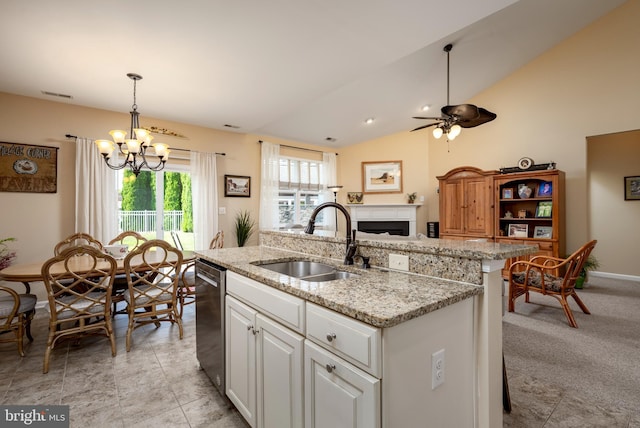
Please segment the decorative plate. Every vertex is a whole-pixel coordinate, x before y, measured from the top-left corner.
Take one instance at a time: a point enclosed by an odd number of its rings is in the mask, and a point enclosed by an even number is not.
[[[14,171],[19,174],[34,174],[37,172],[38,168],[37,164],[33,161],[28,159],[19,159],[14,162],[13,167]]]
[[[534,165],[534,161],[531,158],[527,157],[522,157],[518,162],[518,168],[520,168],[522,170],[526,170],[530,168],[530,167]]]

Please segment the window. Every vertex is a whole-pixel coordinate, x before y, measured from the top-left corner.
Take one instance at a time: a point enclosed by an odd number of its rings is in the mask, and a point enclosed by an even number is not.
[[[284,228],[289,228],[295,225],[306,225],[314,208],[321,203],[320,193],[323,173],[322,162],[310,160],[285,157],[279,157],[279,198],[278,202],[279,212],[279,227]],[[316,220],[318,224],[322,222],[323,212],[320,212]]]
[[[141,171],[137,178],[130,170],[119,170],[118,189],[119,194],[118,215],[119,231],[130,230],[137,231],[148,239],[162,239],[174,245],[170,232],[177,231],[184,249],[189,250],[194,250],[193,222],[191,196],[191,182],[189,173],[183,168],[179,170],[167,166],[164,170],[156,172],[148,171]]]

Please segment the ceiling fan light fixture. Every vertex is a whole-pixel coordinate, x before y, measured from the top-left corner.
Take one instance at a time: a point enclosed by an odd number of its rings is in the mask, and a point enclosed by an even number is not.
[[[433,122],[413,129],[412,132],[433,126],[437,126],[433,131],[433,136],[437,139],[446,133],[449,140],[455,139],[460,133],[462,128],[470,128],[478,126],[493,120],[497,117],[497,115],[481,107],[471,104],[467,104],[451,105],[449,96],[450,78],[450,61],[449,55],[453,45],[448,43],[443,49],[447,56],[447,105],[442,107],[440,117],[432,117],[414,116],[413,119],[428,120],[432,120]]]
[[[449,139],[453,140],[454,139],[461,133],[461,126],[457,124],[456,124],[452,126],[448,133],[448,135]]]

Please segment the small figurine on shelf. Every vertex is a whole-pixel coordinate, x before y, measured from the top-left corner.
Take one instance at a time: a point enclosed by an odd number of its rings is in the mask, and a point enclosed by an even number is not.
[[[417,192],[412,192],[414,193],[408,193],[407,195],[409,204],[413,204],[415,201],[417,197]]]
[[[504,215],[505,218],[513,218],[513,215],[510,211],[506,211]]]

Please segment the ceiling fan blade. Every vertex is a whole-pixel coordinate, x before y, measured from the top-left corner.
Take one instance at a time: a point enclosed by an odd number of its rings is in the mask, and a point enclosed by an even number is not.
[[[441,108],[442,113],[448,116],[454,116],[462,120],[471,120],[476,118],[480,115],[478,107],[474,105],[470,104],[462,104],[460,105],[448,105]]]
[[[430,127],[435,125],[439,125],[439,123],[433,123],[425,125],[424,125],[414,129],[409,132],[417,131],[428,127]]]
[[[458,123],[462,128],[472,128],[491,121],[496,119],[497,115],[485,109],[480,107],[478,108],[479,116],[473,119],[465,120],[459,120]]]
[[[441,120],[439,121],[445,120],[444,118],[440,117],[411,117],[414,119],[418,119],[435,120]]]

